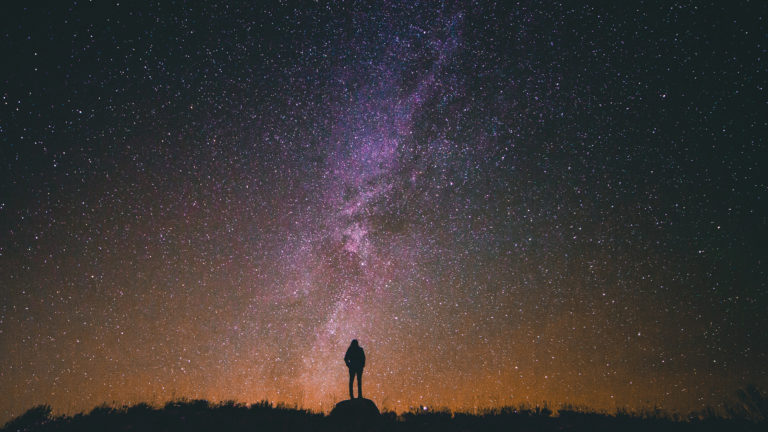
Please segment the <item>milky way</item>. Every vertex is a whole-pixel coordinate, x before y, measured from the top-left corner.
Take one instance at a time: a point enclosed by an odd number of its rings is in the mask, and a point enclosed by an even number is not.
[[[532,2],[389,3],[188,5],[87,4],[60,2],[51,9],[11,9],[3,19],[0,197],[0,421],[37,404],[50,403],[59,412],[81,411],[102,403],[161,402],[177,397],[254,402],[263,399],[325,410],[346,396],[346,371],[342,358],[351,339],[358,338],[368,356],[362,391],[382,408],[404,410],[420,404],[460,409],[527,403],[575,404],[600,409],[660,407],[681,412],[720,405],[747,383],[767,388],[766,290],[767,226],[765,63],[766,6],[761,2],[590,6]]]

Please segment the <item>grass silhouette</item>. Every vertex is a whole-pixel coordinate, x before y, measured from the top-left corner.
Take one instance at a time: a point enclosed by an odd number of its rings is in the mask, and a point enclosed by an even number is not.
[[[748,431],[768,430],[768,424],[763,413],[753,411],[764,407],[765,398],[756,400],[747,396],[748,403],[740,405],[727,415],[740,414],[738,418],[721,416],[710,409],[684,418],[666,415],[657,410],[636,414],[620,411],[614,414],[600,413],[570,406],[563,406],[555,413],[546,407],[506,407],[482,410],[477,413],[453,412],[446,409],[430,410],[419,408],[400,414],[384,411],[374,430],[383,431],[596,431]],[[205,400],[180,399],[168,402],[160,408],[141,403],[131,406],[115,407],[104,405],[95,407],[90,412],[66,416],[54,416],[49,405],[36,406],[4,425],[1,431],[186,431],[334,431],[346,429],[323,414],[264,401],[249,405],[230,401],[213,404]],[[748,417],[746,409],[753,409]]]

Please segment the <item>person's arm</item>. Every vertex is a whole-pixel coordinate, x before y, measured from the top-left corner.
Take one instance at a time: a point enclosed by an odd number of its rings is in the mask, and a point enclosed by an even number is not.
[[[364,351],[361,347],[360,351],[361,355],[361,366],[364,367],[365,367],[365,360],[366,360]]]
[[[350,364],[350,353],[348,349],[344,357],[344,361],[345,363],[349,368]]]

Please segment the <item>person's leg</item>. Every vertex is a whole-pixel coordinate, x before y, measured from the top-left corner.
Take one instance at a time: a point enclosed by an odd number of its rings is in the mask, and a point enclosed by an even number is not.
[[[352,399],[354,398],[353,391],[353,382],[355,374],[353,370],[351,368],[349,371],[349,391],[350,399]]]
[[[361,368],[358,372],[357,370],[358,389],[358,398],[362,398],[362,374],[363,370]]]

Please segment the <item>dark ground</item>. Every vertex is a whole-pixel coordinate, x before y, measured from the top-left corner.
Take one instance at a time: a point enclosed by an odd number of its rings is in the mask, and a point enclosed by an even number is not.
[[[334,431],[351,429],[337,419],[309,411],[280,405],[274,406],[266,401],[250,405],[228,402],[212,404],[204,400],[180,400],[167,403],[163,408],[157,408],[144,404],[116,408],[102,405],[89,412],[70,416],[52,416],[50,406],[37,406],[3,426],[3,431]],[[520,408],[508,407],[474,414],[416,410],[398,415],[392,412],[384,412],[376,423],[366,430],[387,431],[629,431],[768,431],[766,420],[726,419],[711,412],[685,418],[672,418],[657,412],[638,414],[617,413],[612,415],[561,408],[556,415],[546,408]],[[743,412],[744,416],[756,414]]]

